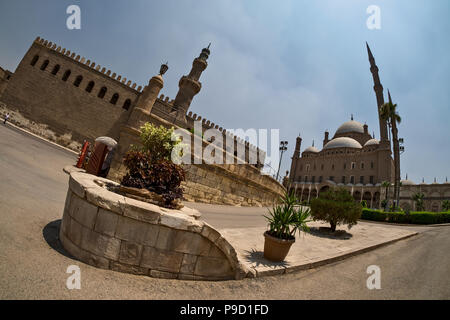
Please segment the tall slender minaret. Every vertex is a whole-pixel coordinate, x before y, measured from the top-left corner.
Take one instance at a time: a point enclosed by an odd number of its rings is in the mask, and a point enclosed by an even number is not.
[[[173,105],[171,112],[176,113],[176,117],[181,120],[185,120],[185,116],[189,108],[193,98],[201,89],[201,83],[199,79],[202,73],[207,67],[207,60],[211,51],[209,49],[210,43],[207,48],[202,49],[202,51],[199,56],[193,62],[192,68],[190,72],[187,76],[182,77],[179,82],[179,90],[175,99]]]
[[[374,83],[374,90],[376,94],[377,103],[379,120],[380,130],[380,142],[382,143],[388,141],[387,122],[381,118],[381,107],[384,103],[383,88],[382,84],[381,84],[378,72],[379,70],[376,64],[373,56],[368,44],[366,43],[368,54],[370,65],[370,70],[372,74]]]

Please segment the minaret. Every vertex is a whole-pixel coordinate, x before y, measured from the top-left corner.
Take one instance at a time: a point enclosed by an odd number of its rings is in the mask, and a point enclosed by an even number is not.
[[[388,140],[387,130],[387,126],[386,121],[381,118],[381,106],[384,104],[383,87],[381,84],[378,72],[379,70],[375,62],[375,60],[369,47],[366,41],[366,43],[368,54],[370,65],[370,70],[372,74],[374,83],[374,90],[376,94],[377,103],[379,120],[380,130],[380,142],[384,142]]]
[[[185,122],[185,116],[189,108],[193,98],[201,89],[201,82],[198,81],[202,73],[207,67],[207,60],[211,51],[209,49],[210,45],[209,43],[208,47],[203,49],[199,56],[193,62],[192,68],[190,72],[187,76],[182,77],[179,82],[179,90],[173,104],[172,112],[176,114],[177,119],[184,120]]]
[[[323,147],[329,142],[329,133],[327,129],[324,134]]]

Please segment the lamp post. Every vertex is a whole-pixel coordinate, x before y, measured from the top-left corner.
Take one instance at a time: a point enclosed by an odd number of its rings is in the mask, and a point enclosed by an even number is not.
[[[281,140],[279,149],[281,154],[280,156],[279,167],[277,172],[276,179],[278,182],[280,168],[281,166],[282,158],[283,154],[287,149],[288,141],[282,141]]]

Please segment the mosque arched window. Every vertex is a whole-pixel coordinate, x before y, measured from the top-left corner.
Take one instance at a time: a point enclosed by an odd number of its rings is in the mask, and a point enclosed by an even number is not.
[[[64,74],[62,78],[62,81],[67,81],[71,73],[70,69],[69,71],[68,69]]]
[[[37,55],[35,55],[32,60],[30,64],[31,66],[35,66],[39,58],[39,56]]]
[[[78,76],[77,77],[73,84],[75,85],[73,86],[79,87],[79,86],[81,83],[83,79],[84,78],[80,75]]]
[[[52,75],[56,75],[58,73],[60,69],[60,65],[58,64],[56,65],[55,65],[51,73]]]
[[[102,87],[99,92],[98,94],[98,98],[99,98],[103,99],[106,94],[107,90],[107,88],[106,87]]]
[[[131,100],[130,99],[126,99],[126,101],[124,103],[122,107],[123,109],[128,110],[131,104]]]
[[[49,63],[49,60],[45,60],[43,64],[41,66],[40,70],[44,71],[47,67]]]
[[[90,93],[90,91],[91,93],[95,85],[95,82],[94,81],[90,81],[87,86],[85,90],[85,91]]]
[[[117,102],[119,98],[119,94],[118,93],[114,93],[110,100],[110,103],[114,105],[116,105]]]

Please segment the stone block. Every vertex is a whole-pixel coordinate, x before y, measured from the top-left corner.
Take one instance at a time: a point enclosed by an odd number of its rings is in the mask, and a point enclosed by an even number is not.
[[[97,215],[98,208],[96,206],[89,203],[84,199],[79,198],[79,197],[74,195],[72,197],[69,209],[69,213],[73,219],[89,229],[93,229]]]
[[[218,258],[204,257],[199,256],[195,267],[194,274],[201,276],[221,277],[234,276],[234,272],[232,269],[228,260]]]
[[[85,190],[83,186],[79,182],[74,179],[72,175],[71,175],[69,179],[69,190],[70,190],[78,196],[78,197],[83,198],[85,197]]]
[[[63,217],[62,222],[61,220],[60,232],[64,233],[66,235],[68,234],[70,227],[71,218],[69,214],[65,214]]]
[[[161,227],[159,233],[157,242],[155,247],[159,249],[174,251],[182,253],[186,253],[196,255],[207,255],[210,249],[211,242],[199,234],[187,231],[176,230],[164,227]]]
[[[207,238],[213,242],[217,241],[221,236],[221,234],[215,229],[211,226],[209,224],[205,223],[200,234]]]
[[[196,220],[193,218],[180,213],[173,212],[171,213],[162,215],[160,221],[161,225],[180,230],[184,230],[196,232],[200,233],[203,226],[203,222]]]
[[[143,252],[140,266],[160,271],[165,271],[175,273],[179,272],[184,255],[182,253],[172,252],[167,251],[145,246]]]
[[[143,248],[143,246],[132,242],[122,241],[121,245],[119,258],[119,262],[130,265],[139,265],[140,260]]]
[[[88,229],[84,227],[81,243],[81,248],[94,254],[103,257],[116,261],[117,261],[119,257],[120,247],[121,241],[118,239],[106,236]]]
[[[122,215],[122,211],[120,203],[122,201],[124,201],[124,197],[120,195],[113,192],[107,190],[101,187],[97,186],[96,188],[90,188],[86,189],[86,197],[89,202],[97,206]]]
[[[83,226],[75,220],[73,219],[72,218],[68,227],[67,238],[72,241],[75,245],[80,246],[81,244],[82,235],[83,231]]]
[[[134,266],[123,264],[119,262],[111,261],[110,265],[110,269],[114,271],[139,275],[148,275],[149,273],[149,269],[147,268],[143,268],[138,266]]]
[[[220,250],[215,244],[211,245],[210,249],[207,255],[205,255],[211,257],[227,259],[225,255],[222,250]]]
[[[136,220],[143,221],[148,223],[157,224],[162,213],[161,208],[155,205],[148,203],[129,198],[126,197],[124,201],[121,204],[122,211],[124,216],[132,218]]]
[[[106,210],[102,208],[99,208],[94,230],[97,232],[110,236],[114,236],[115,234],[116,229],[119,217],[116,213]]]
[[[170,279],[177,279],[178,275],[177,273],[166,272],[162,271],[155,270],[151,270],[150,272],[150,276],[155,278]]]
[[[147,240],[147,230],[149,227],[149,225],[143,222],[132,219],[126,217],[120,216],[118,220],[116,232],[115,237],[127,241],[134,242],[139,244],[143,244]]]
[[[180,270],[180,273],[187,274],[194,274],[195,267],[197,260],[198,256],[195,255],[185,254],[184,255],[182,263]]]

